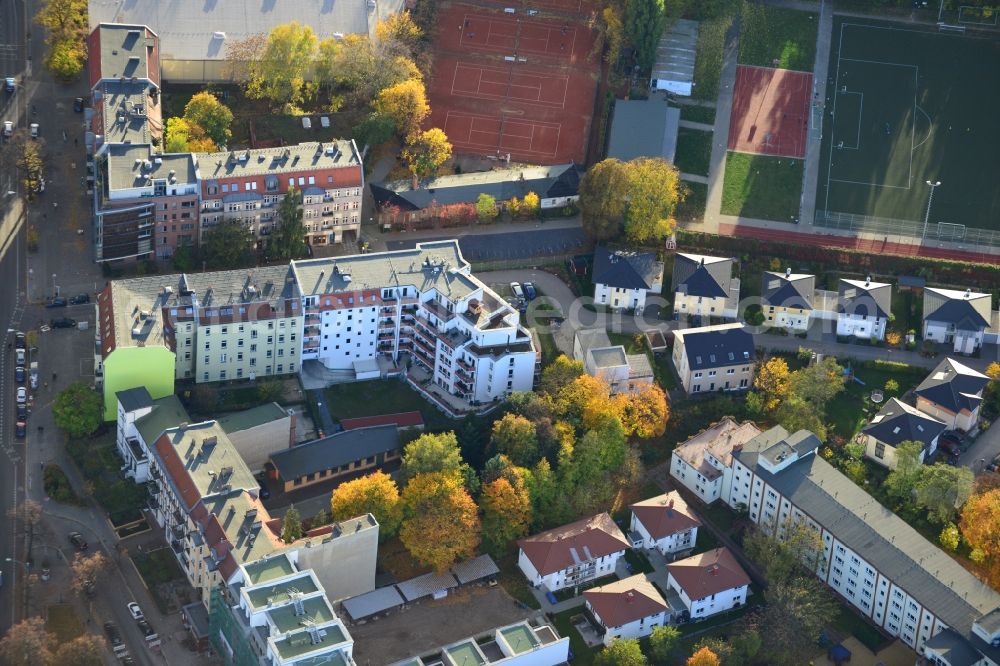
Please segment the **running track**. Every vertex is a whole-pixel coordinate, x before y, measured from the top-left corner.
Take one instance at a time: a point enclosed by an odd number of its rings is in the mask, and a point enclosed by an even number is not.
[[[996,255],[902,243],[882,240],[776,230],[746,225],[738,225],[719,223],[719,235],[793,244],[806,244],[823,247],[851,249],[872,254],[887,254],[930,258],[959,261],[971,261],[992,264],[999,262]]]

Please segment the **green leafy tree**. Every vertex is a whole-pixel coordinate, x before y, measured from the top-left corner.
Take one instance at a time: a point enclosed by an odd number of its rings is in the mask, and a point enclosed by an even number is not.
[[[884,386],[884,390],[887,395],[893,396],[897,395],[899,391],[899,384],[897,380],[891,378],[886,381]]]
[[[662,36],[666,22],[666,17],[663,0],[627,0],[625,4],[625,33],[635,49],[636,59],[642,71],[646,72],[650,71],[655,61],[657,47]]]
[[[166,123],[164,145],[165,152],[170,153],[193,152],[212,152],[218,148],[213,140],[207,136],[203,128],[199,125],[185,118],[179,117],[172,117],[167,119]]]
[[[796,666],[802,663],[802,654],[812,654],[817,638],[823,628],[838,611],[838,604],[829,591],[813,576],[794,576],[784,581],[770,584],[765,592],[766,604],[760,618],[760,633],[769,664]]]
[[[681,635],[680,631],[674,626],[670,625],[654,627],[649,637],[649,649],[654,661],[660,663],[667,663],[670,659],[673,651],[680,639]]]
[[[92,434],[101,425],[103,412],[103,401],[100,394],[82,382],[74,382],[58,394],[53,405],[53,414],[56,425],[71,437],[76,439],[86,437]]]
[[[902,442],[896,447],[895,454],[896,464],[887,477],[884,485],[890,495],[902,501],[912,501],[914,491],[924,466],[922,460],[924,446],[921,442],[909,440]]]
[[[452,156],[452,146],[443,130],[436,128],[432,128],[425,131],[412,134],[407,137],[407,143],[401,154],[403,160],[409,170],[419,178],[425,178],[433,176]]]
[[[754,388],[762,394],[764,401],[763,407],[765,411],[774,411],[789,393],[791,374],[786,360],[781,357],[772,357],[760,367],[754,380]]]
[[[201,251],[202,257],[207,267],[216,270],[222,270],[239,268],[251,265],[254,261],[254,250],[255,239],[253,233],[240,221],[233,219],[224,219],[216,225],[205,231]]]
[[[584,229],[591,238],[598,240],[615,238],[624,232],[630,242],[641,243],[671,235],[676,226],[674,214],[676,206],[683,200],[678,170],[664,160],[657,158],[639,158],[626,162],[608,158],[588,170],[581,181],[579,202]]]
[[[957,511],[970,497],[973,489],[974,475],[970,469],[942,464],[935,464],[923,468],[915,487],[916,503],[927,510],[930,519],[940,524],[945,524],[954,519]]]
[[[292,543],[303,536],[303,528],[300,514],[293,504],[289,508],[284,515],[282,521],[281,539],[286,543]]]
[[[381,90],[373,102],[375,112],[388,117],[392,119],[404,138],[418,133],[421,124],[431,111],[427,101],[425,87],[422,81],[416,77],[395,84]]]
[[[371,512],[380,525],[379,538],[383,540],[396,534],[399,528],[400,518],[399,493],[395,481],[381,470],[341,484],[333,491],[331,498],[331,514],[334,520],[343,520]]]
[[[46,67],[58,78],[64,81],[75,79],[82,71],[87,54],[85,41],[88,33],[89,23],[89,8],[87,0],[46,0],[34,20],[47,30],[46,41],[48,48],[45,60]]]
[[[246,88],[247,96],[256,99],[265,99],[280,104],[290,103],[296,105],[303,100],[306,89],[305,77],[313,63],[318,47],[318,40],[311,27],[293,21],[286,24],[275,26],[268,35],[266,47],[257,60],[250,63],[249,78]]]
[[[392,139],[396,131],[396,126],[393,118],[377,113],[372,113],[354,127],[353,134],[360,146],[379,146]]]
[[[512,414],[508,414],[495,422],[492,430],[491,443],[495,451],[507,456],[513,464],[524,467],[532,466],[538,459],[538,443],[535,425],[524,417]]]
[[[812,431],[821,441],[826,441],[826,427],[822,419],[821,412],[817,412],[816,407],[793,393],[774,411],[774,418],[780,425],[790,432],[795,432],[801,429]]]
[[[233,114],[231,110],[210,92],[204,91],[194,94],[184,109],[184,117],[188,122],[198,125],[213,142],[220,146],[227,144],[232,135],[230,128],[233,121]]]
[[[475,206],[477,217],[480,222],[488,222],[492,221],[498,216],[499,212],[495,197],[485,193],[481,193],[478,198]]]
[[[268,254],[273,260],[288,261],[303,257],[306,253],[304,215],[302,207],[302,191],[292,186],[278,205],[277,216],[277,222],[268,242]]]
[[[551,364],[542,371],[539,387],[540,391],[554,397],[565,387],[584,374],[583,362],[568,358],[565,354],[560,354]]]
[[[74,81],[83,71],[86,58],[86,52],[81,43],[68,39],[63,39],[51,43],[44,62],[49,71],[58,79],[64,82]]]
[[[554,524],[558,524],[569,518],[569,509],[565,497],[561,492],[559,481],[547,459],[543,458],[525,476],[524,480],[531,503],[531,530],[535,531]]]
[[[616,639],[611,644],[596,655],[594,659],[595,666],[645,666],[649,663],[642,651],[638,639]]]
[[[828,356],[821,361],[810,366],[796,371],[791,374],[789,382],[789,393],[798,397],[814,406],[820,413],[824,412],[826,404],[844,389],[844,380],[843,367],[838,364],[835,358]]]
[[[281,381],[273,378],[269,379],[264,379],[256,381],[256,392],[258,402],[266,403],[279,401],[283,395],[283,386]]]
[[[939,536],[939,542],[944,549],[954,552],[958,548],[960,541],[960,535],[958,526],[953,523],[949,522],[942,530]]]
[[[445,433],[426,433],[405,446],[400,471],[400,478],[403,483],[420,474],[438,472],[457,472],[464,481],[468,489],[474,492],[478,484],[474,472],[468,464],[463,460],[455,433],[447,432]]]

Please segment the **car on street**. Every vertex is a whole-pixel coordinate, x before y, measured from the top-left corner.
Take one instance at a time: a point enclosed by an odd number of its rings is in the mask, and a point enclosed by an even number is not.
[[[24,366],[26,361],[26,350],[22,348],[18,348],[16,351],[16,365]]]
[[[13,125],[12,121],[3,121],[3,136],[7,138],[11,137],[13,133]]]
[[[46,308],[67,307],[67,299],[60,297],[52,297],[46,304]]]
[[[80,532],[74,531],[69,533],[68,537],[71,544],[79,551],[86,551],[89,547],[87,542]]]
[[[23,351],[26,347],[26,338],[24,332],[16,332],[15,337],[15,348]]]
[[[75,97],[73,104],[73,108],[74,112],[80,113],[84,111],[83,110],[85,105],[84,98],[80,97]]]
[[[22,421],[17,421],[15,428],[15,435],[17,439],[22,440],[26,437],[26,422]]]
[[[18,420],[26,420],[28,412],[27,413],[27,408],[26,404],[16,404],[16,415]]]
[[[533,300],[537,297],[537,292],[532,282],[525,282],[523,285],[523,289],[526,296],[527,300]]]
[[[27,389],[23,386],[17,388],[16,395],[16,402],[20,404],[26,404],[27,400]]]
[[[62,318],[55,318],[50,320],[50,328],[72,328],[76,327],[77,321],[71,318],[64,317]]]
[[[15,377],[16,383],[21,384],[25,383],[26,374],[24,366],[15,366]]]
[[[38,139],[40,130],[38,123],[31,123],[29,126],[30,137],[33,139]]]
[[[131,602],[126,605],[130,614],[134,620],[140,620],[144,618],[144,615],[139,605],[135,602]]]
[[[5,90],[7,93],[11,93],[15,92],[16,88],[16,81],[14,77],[5,77]]]
[[[515,282],[510,282],[510,288],[512,293],[514,297],[519,300],[524,300],[524,293],[519,283]]]
[[[103,625],[106,634],[108,638],[117,653],[117,648],[123,644],[122,638],[117,626],[114,622],[107,622]]]
[[[90,302],[90,297],[88,293],[83,293],[72,297],[68,300],[70,305],[85,304]]]

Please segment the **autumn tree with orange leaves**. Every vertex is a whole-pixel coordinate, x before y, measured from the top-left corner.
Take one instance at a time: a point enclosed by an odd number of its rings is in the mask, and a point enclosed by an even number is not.
[[[1000,488],[995,488],[969,498],[962,511],[959,525],[962,536],[972,549],[970,558],[986,567],[989,585],[1000,591],[1000,542],[997,538],[998,528],[1000,524]]]
[[[702,647],[688,658],[686,662],[686,666],[720,666],[720,661],[717,655],[707,647]]]
[[[443,572],[460,559],[472,556],[480,542],[480,522],[477,507],[464,487],[461,475],[454,471],[419,473],[411,479],[403,491],[400,498],[403,518],[400,539],[406,549],[420,563],[431,566],[438,572]]]
[[[531,519],[531,499],[523,482],[516,474],[513,483],[504,476],[482,486],[480,505],[482,512],[482,537],[485,550],[499,558],[505,554],[511,542],[526,535]]]

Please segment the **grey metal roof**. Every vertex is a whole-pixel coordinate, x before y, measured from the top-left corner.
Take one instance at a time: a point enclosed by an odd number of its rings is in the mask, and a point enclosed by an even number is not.
[[[592,281],[596,284],[601,284],[624,289],[650,289],[655,281],[662,278],[663,265],[657,260],[655,252],[636,252],[616,250],[600,246],[595,248]]]
[[[973,622],[1000,606],[1000,595],[978,579],[818,455],[809,454],[773,475],[757,463],[762,447],[754,443],[760,437],[765,444],[788,437],[787,431],[778,425],[731,454],[833,535],[957,632],[968,639]]]
[[[438,591],[457,587],[458,583],[453,575],[449,573],[435,573],[431,572],[400,583],[396,586],[406,601],[410,602],[432,594]]]
[[[589,352],[593,359],[596,367],[600,368],[617,367],[627,365],[627,359],[623,345],[600,348],[592,348]]]
[[[275,26],[295,20],[312,28],[320,39],[331,38],[338,34],[368,34],[376,20],[399,12],[403,6],[402,0],[383,0],[371,5],[365,0],[282,0],[277,5],[272,2],[206,2],[202,0],[128,0],[89,0],[90,25],[110,21],[146,24],[160,35],[161,60],[221,60],[226,57],[226,44],[257,34],[268,34]]]
[[[196,153],[198,169],[202,178],[206,180],[256,176],[275,176],[294,172],[353,167],[361,166],[360,154],[352,139],[323,142],[306,142],[279,147],[250,149],[238,151],[203,153]],[[357,182],[351,182],[351,187],[361,185],[360,172]],[[321,187],[327,183],[317,183]]]
[[[762,301],[765,306],[805,309],[811,310],[813,297],[815,289],[815,276],[808,274],[799,274],[793,273],[789,270],[783,273],[768,271],[764,272],[762,278]]]
[[[925,643],[925,647],[931,649],[936,654],[945,659],[948,666],[974,666],[980,663],[981,655],[961,636],[950,629],[944,629],[937,634],[929,638]]]
[[[675,338],[679,337],[683,340],[689,367],[693,370],[704,370],[753,362],[755,354],[753,337],[742,324],[725,324],[716,326],[679,330],[674,332]]]
[[[475,202],[481,194],[488,194],[500,202],[516,197],[520,198],[532,191],[542,199],[577,195],[581,171],[574,163],[548,166],[530,166],[442,176],[423,181],[414,190],[410,179],[370,185],[377,206],[393,205],[405,210],[420,210],[434,203],[444,205]]]
[[[685,19],[679,19],[665,31],[657,47],[655,63],[652,69],[651,78],[687,83],[693,82],[694,76],[695,57],[698,39],[699,25],[697,21]]]
[[[464,584],[492,576],[498,575],[499,570],[492,558],[488,554],[484,554],[477,557],[465,560],[454,565],[450,570],[460,584]]]
[[[883,443],[895,446],[905,441],[920,441],[927,449],[933,440],[945,430],[945,424],[902,402],[895,398],[891,398],[861,431]]]
[[[395,450],[400,447],[398,428],[394,425],[385,425],[339,432],[324,438],[305,443],[271,454],[270,459],[281,478],[287,481],[303,477],[309,474],[336,468],[351,462]]]
[[[133,388],[116,392],[116,398],[126,412],[131,412],[145,407],[149,407],[153,405],[153,400],[148,391],[144,386]]]
[[[670,107],[661,99],[653,97],[647,100],[616,100],[613,112],[608,144],[608,157],[623,161],[627,161],[640,157],[662,158],[671,163],[675,160],[680,117],[680,108]]]
[[[677,253],[675,257],[672,278],[672,287],[674,291],[691,296],[699,296],[711,298],[724,298],[728,296],[732,277],[732,270],[734,259],[684,253]]]
[[[99,58],[102,79],[138,78],[159,79],[159,71],[149,72],[149,59],[155,40],[155,35],[148,32],[148,28],[141,21],[133,25],[118,23],[102,23],[97,28],[100,48],[100,52],[90,56]],[[158,68],[158,62],[153,65]]]
[[[915,389],[916,395],[924,398],[956,414],[963,410],[973,411],[984,401],[980,394],[990,381],[988,377],[950,358],[945,358]]]
[[[158,115],[158,105],[151,105],[148,94],[148,83],[141,81],[125,80],[104,81],[94,90],[94,103],[102,106],[104,143],[117,143],[150,144],[154,135],[161,135],[160,131],[152,131],[149,116],[151,111]]]
[[[372,591],[343,601],[342,605],[353,620],[358,620],[402,605],[406,602],[395,586],[389,586],[378,588]]]
[[[865,280],[841,279],[838,285],[838,312],[850,315],[869,316],[884,318],[888,317],[891,310],[892,285],[888,283],[880,283],[872,282],[869,278]]]

